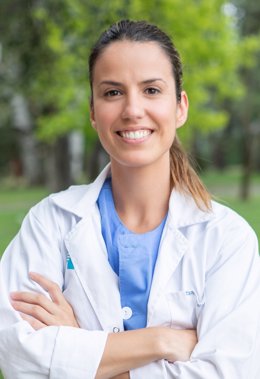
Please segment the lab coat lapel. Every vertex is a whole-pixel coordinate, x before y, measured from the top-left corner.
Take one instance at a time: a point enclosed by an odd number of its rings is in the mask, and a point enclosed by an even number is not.
[[[152,319],[154,311],[157,301],[162,294],[166,285],[180,263],[183,257],[189,251],[189,245],[188,241],[181,230],[195,224],[205,222],[215,216],[213,212],[205,211],[198,208],[192,197],[173,190],[169,202],[169,212],[167,222],[165,226],[161,241],[150,294],[148,306],[148,325]]]
[[[88,217],[80,221],[67,237],[65,242],[76,272],[87,296],[103,329],[112,331],[115,327],[122,330],[122,323],[120,297],[118,286],[118,278],[110,266],[107,258],[107,254],[104,242],[101,235],[98,211],[94,206],[93,210]]]
[[[148,306],[148,325],[152,318],[153,314],[157,301],[162,294],[166,285],[171,277],[174,273],[182,258],[188,249],[188,243],[185,237],[173,226],[168,222],[165,227],[162,237],[157,260],[154,273],[152,286],[151,288]]]

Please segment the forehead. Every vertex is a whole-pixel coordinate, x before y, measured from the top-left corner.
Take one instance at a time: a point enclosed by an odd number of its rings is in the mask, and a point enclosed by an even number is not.
[[[98,58],[94,67],[94,78],[101,75],[102,76],[115,73],[119,75],[134,73],[147,74],[147,76],[157,74],[173,76],[171,62],[165,51],[160,46],[157,42],[151,41],[139,42],[124,40],[110,43],[103,51]]]

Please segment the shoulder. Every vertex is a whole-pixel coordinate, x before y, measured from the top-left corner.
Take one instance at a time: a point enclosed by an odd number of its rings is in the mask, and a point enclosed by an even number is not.
[[[89,184],[71,186],[66,190],[51,194],[47,197],[31,208],[24,221],[23,225],[39,226],[39,228],[62,230],[69,230],[82,219],[91,215],[96,209],[96,202],[104,182],[110,171],[110,166],[108,165],[103,170],[95,180],[95,181]]]
[[[225,260],[235,254],[241,257],[246,255],[248,260],[251,257],[259,258],[258,254],[259,250],[257,238],[255,232],[246,220],[232,209],[213,200],[211,204],[211,210],[201,210],[190,196],[184,196],[178,193],[173,194],[172,199],[172,203],[170,211],[172,224],[176,227],[188,241],[193,250],[198,251],[198,257],[202,255],[204,250],[205,256],[213,262],[222,258]]]
[[[60,192],[51,194],[47,199],[50,205],[54,206],[58,208],[61,208],[68,211],[73,212],[79,202],[81,202],[88,194],[91,190],[93,183],[89,184],[81,185],[76,185],[72,186],[65,190]]]
[[[30,236],[36,239],[42,238],[43,237],[49,240],[56,241],[60,241],[80,222],[82,218],[91,215],[91,209],[95,209],[86,203],[89,201],[89,188],[93,185],[86,185],[74,186],[58,193],[51,194],[32,207],[23,220],[19,234],[21,236]]]
[[[216,264],[220,265],[230,259],[235,262],[244,262],[243,264],[254,261],[260,271],[259,262],[259,246],[256,234],[255,232],[246,220],[236,212],[230,208],[214,201],[213,200],[212,205],[213,218],[205,225],[205,240],[210,251],[211,260],[215,258],[218,263]]]
[[[76,213],[73,211],[77,208],[77,204],[85,197],[88,190],[91,185],[80,185],[78,186],[72,186],[65,190],[55,193],[53,193],[43,199],[38,203],[33,206],[30,211],[37,216],[43,215],[49,213],[59,213],[63,211],[72,213]]]
[[[211,209],[201,209],[190,195],[184,194],[177,191],[173,190],[171,196],[169,206],[169,211],[171,222],[175,227],[187,230],[193,230],[195,229],[202,232],[213,230],[213,231],[222,230],[222,235],[232,231],[243,230],[254,233],[246,220],[233,210],[227,206],[226,206],[215,201],[211,201]]]
[[[219,203],[215,201],[212,201],[212,210],[213,216],[211,220],[208,225],[209,228],[216,228],[221,230],[224,235],[231,233],[236,233],[234,234],[242,233],[247,235],[251,234],[255,236],[255,233],[252,228],[246,220],[234,210],[227,206]]]
[[[84,197],[88,186],[76,186],[60,192],[51,194],[43,199],[32,207],[24,218],[20,231],[31,235],[40,234],[47,234],[55,239],[60,235],[62,235],[71,229],[81,218],[81,217],[77,215],[76,207],[79,201]]]

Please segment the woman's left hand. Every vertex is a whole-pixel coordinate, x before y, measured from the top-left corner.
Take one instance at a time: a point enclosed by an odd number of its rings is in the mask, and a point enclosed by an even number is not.
[[[41,286],[45,290],[49,293],[51,300],[41,293],[25,292],[15,292],[11,293],[11,303],[14,309],[20,313],[22,318],[28,322],[36,331],[47,326],[66,326],[79,327],[72,308],[65,298],[62,292],[57,284],[36,273],[29,273],[30,278]]]

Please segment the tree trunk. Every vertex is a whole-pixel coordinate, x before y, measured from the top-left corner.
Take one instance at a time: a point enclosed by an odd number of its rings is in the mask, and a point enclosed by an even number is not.
[[[46,146],[46,164],[45,168],[46,174],[46,183],[48,187],[51,192],[56,192],[65,189],[72,184],[71,176],[70,163],[69,145],[68,136],[62,136],[57,139],[54,144]]]
[[[253,153],[252,144],[253,141],[252,136],[250,130],[250,124],[249,117],[244,118],[244,125],[243,123],[244,131],[244,138],[242,143],[243,147],[243,161],[242,176],[240,192],[241,194],[241,199],[245,201],[249,199],[250,195],[250,187],[251,181]]]
[[[90,157],[88,167],[89,178],[92,182],[95,179],[103,167],[108,163],[109,159],[108,155],[107,154],[103,148],[99,140],[97,140],[95,144],[94,148]]]

